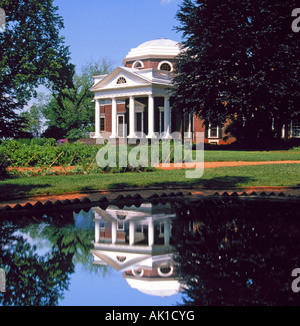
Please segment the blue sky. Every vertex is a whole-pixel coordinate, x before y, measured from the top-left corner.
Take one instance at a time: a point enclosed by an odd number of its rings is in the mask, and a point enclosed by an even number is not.
[[[65,38],[65,43],[70,46],[71,58],[72,63],[76,65],[77,70],[92,60],[96,61],[106,57],[116,66],[122,65],[122,60],[132,48],[136,47],[144,42],[159,38],[168,38],[180,42],[182,36],[173,29],[179,24],[175,17],[182,0],[73,0],[54,0],[54,5],[59,7],[59,14],[63,17],[65,26],[61,33]]]

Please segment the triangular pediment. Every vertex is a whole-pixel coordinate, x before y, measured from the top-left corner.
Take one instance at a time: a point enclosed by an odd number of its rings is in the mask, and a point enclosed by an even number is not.
[[[99,81],[92,87],[91,91],[95,92],[98,91],[110,89],[119,89],[130,88],[134,87],[151,85],[151,81],[135,72],[135,69],[128,68],[122,67],[118,67]]]
[[[106,263],[109,265],[119,271],[123,271],[134,268],[135,265],[151,257],[149,254],[128,253],[113,251],[98,250],[96,249],[97,250],[92,250],[91,252],[94,256],[94,260],[101,259],[99,260]]]

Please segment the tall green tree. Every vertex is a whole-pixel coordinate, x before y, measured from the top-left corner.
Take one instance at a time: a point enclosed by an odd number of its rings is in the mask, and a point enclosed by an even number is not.
[[[228,118],[232,119],[238,126],[231,131],[246,131],[254,136],[261,134],[271,133],[274,126],[278,136],[282,126],[300,114],[299,104],[300,100],[300,68],[299,64],[300,46],[300,37],[291,29],[292,19],[291,14],[293,9],[297,7],[296,1],[284,0],[184,0],[177,15],[179,23],[177,30],[182,32],[185,50],[180,57],[177,69],[178,73],[174,80],[175,86],[173,107],[197,113],[205,122],[222,123]]]
[[[58,138],[66,137],[70,139],[74,139],[83,138],[87,132],[94,131],[94,104],[92,101],[94,96],[90,89],[94,84],[93,76],[106,74],[110,72],[112,68],[111,62],[107,59],[103,59],[98,61],[93,61],[85,65],[78,74],[75,74],[73,80],[73,87],[65,88],[54,94],[47,106],[44,108],[43,112],[47,121],[48,127],[44,136]]]
[[[65,45],[63,37],[60,34],[60,30],[64,27],[62,18],[57,13],[58,7],[54,6],[52,0],[0,0],[0,8],[4,9],[6,16],[6,21],[5,32],[0,34],[0,137],[12,137],[17,136],[20,130],[20,126],[23,120],[18,114],[18,110],[22,109],[27,102],[35,93],[36,88],[42,84],[49,88],[52,91],[57,91],[67,86],[71,87],[72,83],[72,77],[74,73],[74,66],[69,63],[70,57],[69,48]]]
[[[44,123],[43,109],[47,102],[49,97],[49,95],[45,95],[42,93],[38,93],[37,96],[37,100],[32,103],[28,110],[21,112],[20,116],[25,119],[24,123],[23,124],[23,131],[28,133],[32,137],[36,137],[36,138],[40,137],[42,132],[42,128]]]

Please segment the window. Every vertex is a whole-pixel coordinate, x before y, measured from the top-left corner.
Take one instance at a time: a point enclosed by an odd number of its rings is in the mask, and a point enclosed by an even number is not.
[[[124,263],[126,261],[127,257],[125,256],[117,256],[117,260],[121,263]]]
[[[100,117],[100,132],[105,132],[105,117]]]
[[[294,120],[293,122],[292,120],[292,137],[300,138],[300,120],[296,121],[298,120]]]
[[[171,71],[171,66],[167,63],[165,63],[160,66],[160,70],[169,71]]]
[[[140,61],[136,61],[134,62],[132,67],[138,69],[144,68],[144,66],[143,62],[139,60]]]
[[[173,69],[172,64],[170,62],[164,61],[160,63],[158,67],[159,70],[167,71],[171,72]]]
[[[144,270],[140,269],[133,270],[132,268],[132,274],[137,277],[141,277],[139,278],[143,277],[144,273]]]
[[[125,229],[125,227],[124,222],[120,221],[118,221],[117,224],[117,231],[124,231]]]
[[[209,124],[208,129],[207,127],[206,138],[215,138],[219,139],[222,138],[222,127],[220,126]]]
[[[124,77],[120,77],[119,79],[118,77],[117,84],[121,85],[119,84],[126,84],[127,82],[125,78]]]
[[[126,215],[117,214],[117,216],[118,220],[123,221],[126,219]]]
[[[158,271],[158,274],[162,277],[168,277],[172,275],[173,271],[174,270],[172,266],[162,266],[160,267],[159,267],[157,271]]]
[[[99,227],[101,230],[105,230],[105,225],[104,221],[100,221],[99,226]]]
[[[210,127],[210,138],[218,138],[218,127]]]

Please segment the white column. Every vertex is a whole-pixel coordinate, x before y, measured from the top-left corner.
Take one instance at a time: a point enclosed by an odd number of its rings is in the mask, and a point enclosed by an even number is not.
[[[170,100],[169,96],[165,96],[164,113],[164,129],[163,138],[169,138],[171,137],[170,132]]]
[[[117,224],[116,222],[112,222],[112,226],[111,230],[112,234],[112,244],[116,244],[117,240]]]
[[[154,131],[154,98],[152,94],[150,94],[148,98],[148,133],[147,138],[153,139],[151,138],[156,138]]]
[[[95,243],[99,243],[100,239],[100,222],[97,218],[95,221]]]
[[[101,138],[100,127],[100,100],[96,100],[95,103],[95,134],[94,138]]]
[[[135,97],[131,96],[129,102],[129,134],[128,138],[137,138],[136,134],[135,133],[135,105],[134,98]]]
[[[110,138],[116,138],[117,136],[117,100],[116,98],[112,98],[112,132]]]
[[[193,117],[192,113],[189,113],[188,116],[188,138],[192,138],[192,117]]]
[[[130,246],[134,245],[135,238],[134,235],[135,230],[135,226],[133,221],[130,221],[129,226],[129,244]]]
[[[154,223],[152,219],[150,219],[148,225],[148,246],[153,246],[154,244]]]
[[[169,245],[170,243],[170,220],[168,220],[164,222],[164,243],[165,245]]]

